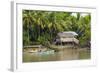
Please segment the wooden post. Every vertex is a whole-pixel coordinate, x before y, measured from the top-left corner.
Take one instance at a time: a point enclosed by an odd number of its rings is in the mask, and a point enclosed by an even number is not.
[[[73,46],[74,49],[74,35],[73,38],[73,42],[72,40]]]

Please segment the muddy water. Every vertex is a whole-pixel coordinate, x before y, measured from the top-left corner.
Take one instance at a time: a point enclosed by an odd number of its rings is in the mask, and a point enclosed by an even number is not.
[[[23,52],[23,62],[35,62],[48,61],[55,61],[68,60],[75,60],[86,59],[90,59],[90,50],[84,49],[79,50],[81,49],[75,49],[69,48],[71,49],[65,49],[61,51],[48,54],[44,53],[33,53]]]

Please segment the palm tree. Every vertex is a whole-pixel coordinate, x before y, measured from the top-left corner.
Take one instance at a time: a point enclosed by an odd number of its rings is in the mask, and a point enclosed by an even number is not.
[[[28,43],[24,43],[28,45],[30,44],[30,42],[29,29],[29,28],[32,23],[32,19],[30,11],[26,10],[24,10],[23,13],[23,32],[26,32],[28,40],[27,38],[26,42]],[[25,34],[22,35],[25,36]]]

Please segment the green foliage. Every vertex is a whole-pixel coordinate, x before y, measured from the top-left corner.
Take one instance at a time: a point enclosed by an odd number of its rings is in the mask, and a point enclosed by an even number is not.
[[[85,16],[81,16],[81,13],[76,13],[76,16],[74,16],[73,17],[72,12],[62,12],[46,11],[41,11],[27,10],[23,10],[23,45],[30,45],[35,43],[33,42],[39,42],[40,44],[44,44],[48,42],[51,43],[52,43],[55,38],[56,37],[58,32],[67,31],[76,31],[74,32],[78,33],[79,36],[77,38],[79,39],[81,47],[82,46],[84,46],[88,44],[88,42],[92,39],[90,38],[91,36],[91,30],[90,32],[91,28],[90,26],[91,22],[90,24],[91,20],[91,15],[88,13],[89,14]]]

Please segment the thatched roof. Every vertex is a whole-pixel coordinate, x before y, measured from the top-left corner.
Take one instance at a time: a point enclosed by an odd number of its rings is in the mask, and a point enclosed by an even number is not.
[[[75,32],[71,31],[66,31],[62,32],[59,32],[57,35],[60,37],[73,37],[79,35]]]

